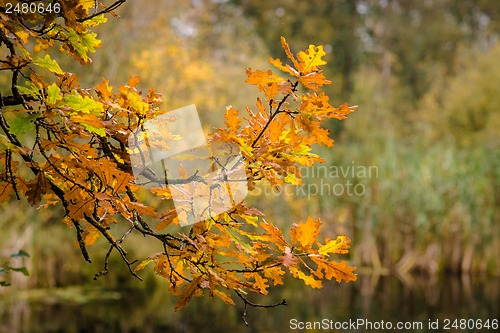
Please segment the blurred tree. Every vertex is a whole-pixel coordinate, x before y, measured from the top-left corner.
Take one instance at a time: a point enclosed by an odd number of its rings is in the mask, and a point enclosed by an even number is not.
[[[477,49],[460,51],[456,67],[456,74],[452,76],[444,76],[439,80],[435,80],[429,92],[423,100],[418,116],[424,119],[426,128],[431,140],[441,140],[451,135],[459,147],[473,149],[478,146],[498,147],[500,140],[498,129],[500,125],[500,96],[497,91],[500,86],[500,43],[486,51]]]

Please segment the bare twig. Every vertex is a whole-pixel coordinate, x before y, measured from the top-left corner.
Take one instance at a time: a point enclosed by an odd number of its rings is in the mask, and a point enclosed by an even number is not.
[[[242,319],[247,326],[249,325],[246,319],[248,305],[253,306],[251,307],[266,308],[272,308],[283,305],[287,305],[286,299],[283,299],[281,302],[273,304],[268,305],[262,304],[254,303],[250,301],[245,297],[237,290],[235,290],[235,291],[239,298],[241,298],[244,302],[244,310],[243,314]]]

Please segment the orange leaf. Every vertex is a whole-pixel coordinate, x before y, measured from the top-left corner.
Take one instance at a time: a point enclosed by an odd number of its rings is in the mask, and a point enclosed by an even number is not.
[[[320,232],[318,227],[321,225],[321,221],[318,219],[315,221],[309,216],[305,223],[301,222],[293,225],[291,231],[292,243],[300,243],[302,247],[310,247],[315,241]]]
[[[280,267],[273,267],[265,269],[264,270],[263,272],[265,277],[272,279],[275,286],[278,285],[283,285],[284,283],[282,277],[285,273]]]
[[[110,101],[111,100],[112,92],[112,86],[109,86],[109,81],[107,80],[103,80],[103,82],[97,85],[96,88],[101,98],[106,101]]]
[[[254,275],[253,273],[253,277],[255,281],[255,282],[253,285],[253,287],[260,290],[260,293],[265,294],[267,294],[268,293],[267,288],[270,286],[265,283],[269,280],[264,278],[259,274],[255,273]]]
[[[281,38],[281,44],[287,56],[292,62],[295,68],[300,72],[302,71],[302,68],[294,57],[286,40],[282,35]]]
[[[301,271],[298,267],[292,267],[291,266],[290,271],[295,278],[298,278],[304,281],[306,285],[307,285],[313,288],[318,288],[316,289],[322,288],[322,283],[320,280],[316,280],[313,275],[308,275]]]
[[[231,106],[228,106],[226,109],[225,119],[226,119],[225,123],[226,125],[230,130],[230,131],[234,133],[240,128],[241,118],[238,117],[238,111]]]
[[[343,261],[339,263],[333,261],[329,262],[319,258],[311,257],[311,258],[318,266],[318,267],[314,274],[320,278],[324,277],[323,276],[323,270],[324,272],[324,276],[330,281],[333,277],[337,282],[341,282],[343,279],[345,282],[356,281],[357,279],[357,275],[353,273],[356,267],[351,267],[347,266],[347,261]]]
[[[274,59],[270,57],[269,60],[270,63],[279,69],[292,75],[298,77],[300,76],[300,73],[288,64],[284,65],[282,63],[280,59]]]
[[[97,239],[101,236],[101,233],[95,228],[91,225],[88,225],[84,231],[83,230],[82,236],[85,244],[87,245],[91,245],[95,243]]]
[[[128,80],[127,85],[130,87],[135,87],[140,81],[139,77],[135,76],[137,77],[130,76]]]

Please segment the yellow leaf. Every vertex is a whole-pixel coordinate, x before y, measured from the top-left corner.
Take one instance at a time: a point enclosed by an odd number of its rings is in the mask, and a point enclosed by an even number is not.
[[[319,46],[309,45],[309,49],[304,52],[302,51],[298,53],[298,57],[300,62],[303,67],[302,74],[306,74],[318,70],[318,66],[326,65],[324,64],[328,63],[321,58],[327,54],[323,49],[322,45]]]
[[[149,263],[153,261],[152,259],[147,259],[143,261],[134,269],[134,272],[144,269]]]
[[[20,30],[15,33],[15,34],[22,42],[24,44],[28,44],[29,32],[24,30]]]
[[[300,185],[302,182],[302,180],[296,177],[294,173],[287,172],[287,176],[284,179],[284,181],[293,185]]]
[[[213,289],[213,294],[218,297],[222,300],[227,304],[231,305],[235,305],[234,301],[232,300],[228,294],[224,292],[217,289]]]
[[[326,244],[320,247],[318,252],[320,253],[318,254],[325,255],[330,253],[343,254],[349,253],[348,252],[350,240],[347,236],[338,236],[336,240],[331,240],[327,239]]]
[[[256,227],[258,227],[257,223],[259,218],[258,216],[242,215],[240,215],[247,223]]]

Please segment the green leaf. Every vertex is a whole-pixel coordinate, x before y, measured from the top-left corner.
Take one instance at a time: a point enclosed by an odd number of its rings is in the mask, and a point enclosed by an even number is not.
[[[47,90],[47,96],[46,100],[48,104],[53,105],[57,103],[57,101],[61,100],[62,98],[62,96],[60,94],[60,88],[54,83],[48,87]]]
[[[244,251],[252,255],[256,255],[256,251],[252,249],[252,248],[248,243],[244,241],[238,236],[227,230],[227,234],[233,239],[234,243],[240,245]]]
[[[107,22],[107,19],[104,14],[100,14],[102,15],[99,15],[83,22],[83,25],[87,27],[93,27]]]
[[[51,59],[49,55],[47,54],[43,59],[41,58],[35,58],[32,63],[42,68],[48,69],[50,71],[56,74],[64,74],[64,73],[56,61]]]
[[[18,90],[21,94],[26,94],[31,96],[35,98],[39,98],[40,96],[40,88],[33,83],[29,81],[28,80],[25,84],[25,86],[16,86]]]
[[[31,114],[33,115],[22,113],[19,114],[15,115],[16,116],[12,119],[8,121],[9,126],[12,133],[16,135],[23,134],[21,133],[34,132],[35,130],[35,125],[32,121],[38,117],[38,115],[36,114]]]
[[[4,281],[0,281],[0,286],[2,286],[6,287],[12,285],[9,283]]]
[[[99,46],[101,42],[100,40],[96,39],[97,33],[90,33],[79,35],[74,30],[70,28],[69,34],[67,36],[68,43],[69,43],[82,59],[86,62],[88,61],[87,53],[91,52],[94,53],[95,51],[95,47]]]
[[[93,113],[97,116],[103,115],[104,109],[102,103],[98,102],[87,96],[82,96],[75,92],[73,94],[65,96],[63,105],[68,107],[72,109],[76,112],[87,114]]]
[[[11,255],[12,258],[16,258],[23,257],[29,258],[31,256],[28,253],[23,250],[18,251],[20,252]]]
[[[86,130],[92,133],[94,133],[102,137],[106,136],[106,133],[104,128],[97,128],[84,122],[80,123],[85,127]]]
[[[10,270],[23,273],[23,275],[28,276],[29,276],[29,273],[26,267],[22,266],[24,267],[13,268],[15,267],[10,267]]]

